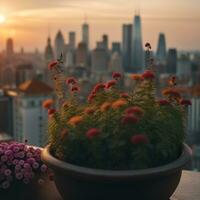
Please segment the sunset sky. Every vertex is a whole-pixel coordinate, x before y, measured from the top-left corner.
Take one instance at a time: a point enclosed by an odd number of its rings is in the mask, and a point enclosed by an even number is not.
[[[140,9],[142,20],[143,42],[147,41],[151,42],[155,50],[159,32],[164,32],[166,35],[167,43],[167,47],[176,47],[180,50],[184,49],[189,50],[200,50],[200,0],[139,0],[112,0],[0,0],[0,16],[5,16],[6,19],[4,23],[0,23],[0,48],[1,50],[5,48],[5,40],[9,37],[13,37],[15,44],[15,49],[18,51],[22,46],[29,51],[34,50],[36,47],[43,50],[46,43],[46,39],[48,35],[48,27],[50,27],[50,34],[53,40],[58,29],[61,29],[66,39],[67,39],[67,32],[73,30],[77,32],[77,39],[80,40],[81,23],[83,23],[85,14],[87,15],[87,20],[90,25],[91,41],[91,46],[94,47],[96,41],[100,39],[103,33],[109,34],[110,42],[121,40],[122,24],[125,23],[131,23],[136,10]]]

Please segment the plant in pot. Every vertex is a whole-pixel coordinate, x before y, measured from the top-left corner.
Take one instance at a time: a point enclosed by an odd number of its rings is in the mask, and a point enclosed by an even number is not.
[[[0,198],[3,199],[25,199],[33,197],[36,199],[38,189],[39,189],[44,182],[44,179],[48,172],[47,167],[41,160],[41,149],[29,146],[25,143],[9,142],[0,143]]]
[[[185,136],[185,117],[186,107],[192,103],[188,100],[182,99],[180,94],[176,91],[176,77],[170,79],[169,87],[163,91],[163,98],[159,100],[156,96],[156,77],[152,59],[149,59],[149,68],[142,74],[131,74],[135,86],[128,92],[124,92],[119,82],[123,78],[121,73],[113,73],[113,79],[105,83],[99,83],[95,85],[88,97],[88,101],[84,104],[80,104],[78,96],[80,89],[76,79],[72,77],[66,79],[66,84],[69,90],[68,94],[65,91],[65,78],[63,72],[61,60],[51,63],[49,67],[56,85],[56,91],[58,98],[58,108],[52,100],[44,101],[44,107],[48,109],[49,115],[49,145],[42,151],[42,159],[55,173],[55,182],[58,189],[64,199],[74,200],[85,199],[107,199],[168,200],[175,190],[180,180],[182,169],[190,159],[190,150],[186,144],[183,144]],[[147,53],[150,54],[151,45],[146,43]]]

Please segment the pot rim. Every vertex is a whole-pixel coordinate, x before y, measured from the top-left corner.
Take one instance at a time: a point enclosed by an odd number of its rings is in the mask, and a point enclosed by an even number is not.
[[[184,143],[182,153],[179,158],[172,162],[168,164],[162,166],[151,168],[135,170],[113,170],[97,169],[80,166],[65,162],[60,160],[56,158],[50,154],[50,145],[47,145],[42,151],[41,157],[43,162],[49,166],[50,168],[59,173],[61,172],[68,175],[78,177],[84,177],[88,179],[100,179],[105,181],[106,180],[126,180],[139,179],[143,179],[149,177],[171,174],[176,172],[182,170],[185,165],[191,160],[191,156],[192,152],[190,148],[187,144]]]

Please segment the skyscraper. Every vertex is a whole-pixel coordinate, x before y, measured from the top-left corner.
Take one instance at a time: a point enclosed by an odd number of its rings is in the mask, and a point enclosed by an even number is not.
[[[102,40],[105,50],[107,51],[109,47],[107,46],[109,46],[108,41],[108,36],[109,35],[105,34],[102,36]]]
[[[113,42],[112,45],[112,53],[117,52],[120,54],[121,54],[121,46],[120,42]]]
[[[166,41],[164,33],[160,33],[159,36],[157,49],[156,56],[158,60],[159,63],[164,64],[166,63]]]
[[[55,44],[55,55],[57,59],[60,58],[61,52],[64,56],[65,51],[64,53],[65,49],[65,43],[63,35],[61,31],[59,30],[57,34],[56,33]]]
[[[12,38],[8,38],[6,44],[6,50],[7,56],[9,56],[13,55],[14,51],[14,47],[13,40]]]
[[[123,61],[123,65],[124,69],[126,72],[130,72],[131,70],[131,65],[132,49],[132,24],[124,24],[123,26],[122,35],[123,39],[122,37],[122,47]]]
[[[76,51],[76,65],[79,66],[86,67],[88,63],[88,55],[87,46],[84,42],[80,42],[78,45],[78,47]]]
[[[89,48],[89,25],[85,22],[82,26],[82,43],[83,41],[86,45],[88,50]]]
[[[167,73],[172,74],[176,74],[177,62],[177,50],[174,48],[168,50],[167,61]]]
[[[69,47],[73,49],[74,51],[76,44],[76,33],[74,32],[69,32],[69,42],[68,40]]]
[[[141,17],[138,15],[137,14],[134,18],[133,33],[132,32],[133,37],[132,46],[133,44],[132,53],[132,63],[133,71],[136,72],[141,71],[144,67],[144,53],[142,41],[142,37],[141,22]]]
[[[47,45],[45,49],[45,56],[44,54],[45,58],[45,62],[48,63],[54,59],[54,55],[53,50],[51,43],[51,40],[49,36],[47,40]]]

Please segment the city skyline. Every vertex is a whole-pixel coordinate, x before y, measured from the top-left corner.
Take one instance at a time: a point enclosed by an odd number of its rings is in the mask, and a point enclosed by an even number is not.
[[[139,7],[142,20],[143,34],[143,44],[147,41],[151,43],[154,50],[155,50],[157,46],[158,36],[160,32],[165,32],[167,43],[168,44],[167,48],[176,47],[180,50],[196,50],[200,49],[198,41],[199,38],[198,33],[200,30],[200,26],[199,24],[200,18],[197,5],[200,3],[196,0],[192,0],[189,2],[185,0],[166,1],[160,0],[152,0],[150,4],[147,0],[141,0],[139,5],[138,0],[132,2],[117,0],[114,5],[113,0],[104,1],[92,0],[80,1],[81,0],[69,1],[43,1],[39,4],[31,0],[27,1],[22,0],[8,1],[2,0],[0,8],[0,15],[6,16],[6,21],[0,24],[0,50],[4,49],[5,45],[5,41],[9,36],[14,38],[16,50],[18,50],[23,46],[27,51],[37,48],[43,51],[43,47],[49,32],[53,41],[58,30],[61,29],[66,41],[69,30],[77,32],[77,41],[81,41],[81,25],[84,23],[85,15],[87,15],[87,21],[90,26],[90,38],[91,48],[95,47],[96,42],[100,39],[102,34],[108,34],[110,42],[117,41],[122,41],[122,25],[128,23],[132,22],[135,12]],[[91,8],[88,10],[88,4]],[[170,17],[168,15],[170,9]],[[177,38],[177,33],[180,36]]]

